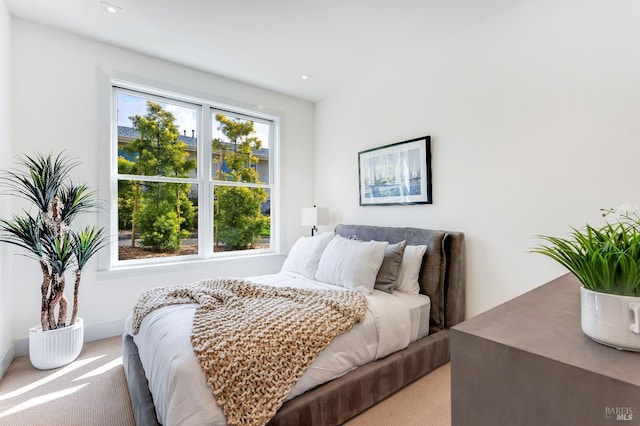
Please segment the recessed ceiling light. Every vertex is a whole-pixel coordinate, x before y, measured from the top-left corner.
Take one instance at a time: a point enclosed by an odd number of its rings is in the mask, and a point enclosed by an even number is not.
[[[113,4],[109,3],[103,1],[102,3],[101,1],[101,8],[106,11],[110,13],[114,14],[120,11],[121,9],[122,8]]]
[[[300,77],[304,80],[307,80],[311,78],[311,76],[307,74],[304,74]]]

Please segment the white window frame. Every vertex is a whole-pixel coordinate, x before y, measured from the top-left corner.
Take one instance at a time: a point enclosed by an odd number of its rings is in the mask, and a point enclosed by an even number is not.
[[[109,252],[108,259],[99,259],[99,269],[103,271],[118,270],[207,261],[219,259],[277,253],[279,245],[278,230],[278,157],[280,116],[263,111],[261,107],[249,108],[224,102],[216,101],[214,96],[199,93],[195,95],[165,89],[159,83],[152,86],[110,77],[109,84],[109,92],[110,106],[108,119],[110,128],[109,149],[109,172],[108,223],[106,227],[109,232],[111,242],[108,249],[101,252]],[[151,100],[187,106],[198,110],[197,178],[188,178],[155,177],[119,174],[117,168],[118,151],[117,94],[120,92],[141,96]],[[123,261],[118,259],[118,180],[129,180],[188,183],[198,185],[198,255],[159,257],[148,259],[136,259]],[[203,141],[212,141],[213,129],[213,118],[217,111],[231,116],[269,124],[269,182],[265,184],[222,181],[212,179],[211,144]],[[262,187],[269,191],[271,231],[269,248],[261,249],[252,249],[224,252],[214,252],[213,239],[213,190],[216,185],[255,187]]]

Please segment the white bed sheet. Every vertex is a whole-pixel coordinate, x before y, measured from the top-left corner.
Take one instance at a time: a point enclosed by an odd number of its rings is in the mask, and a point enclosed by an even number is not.
[[[148,380],[159,422],[167,426],[176,425],[226,425],[226,418],[214,399],[211,390],[206,384],[205,377],[193,352],[190,337],[196,305],[173,305],[153,311],[142,321],[139,332],[134,338]],[[375,290],[372,294],[367,296],[368,308],[364,321],[356,324],[349,332],[337,337],[327,348],[321,352],[288,396],[290,399],[316,386],[346,374],[350,370],[404,348],[411,342],[428,334],[428,320],[430,312],[430,301],[427,296],[395,292],[391,294]],[[289,272],[282,272],[278,274],[246,278],[253,282],[280,287],[285,286],[326,289],[342,289],[335,286],[306,279],[301,275]],[[131,334],[131,316],[125,322],[125,331]]]

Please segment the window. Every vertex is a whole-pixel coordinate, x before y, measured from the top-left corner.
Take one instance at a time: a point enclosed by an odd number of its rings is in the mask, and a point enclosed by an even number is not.
[[[239,110],[193,98],[119,84],[113,86],[112,151],[114,156],[112,175],[112,193],[111,212],[111,229],[117,229],[117,243],[111,244],[112,266],[205,258],[241,253],[269,252],[273,244],[272,197],[273,193],[274,118]]]

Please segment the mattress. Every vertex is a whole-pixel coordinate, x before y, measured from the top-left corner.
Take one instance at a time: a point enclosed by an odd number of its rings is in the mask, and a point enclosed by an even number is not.
[[[193,352],[190,337],[195,305],[173,305],[153,311],[142,322],[139,333],[134,337],[151,391],[159,422],[165,425],[226,425],[226,417],[214,400],[211,389],[206,384],[205,377]],[[354,326],[352,330],[338,337],[320,353],[289,395],[290,399],[320,384],[341,376],[359,366],[405,348],[409,343],[427,335],[430,312],[430,301],[427,296],[397,292],[390,294],[376,290],[367,297],[368,309],[364,320]],[[300,275],[289,272],[282,272],[278,274],[245,278],[253,282],[280,287],[284,286],[335,290],[343,288],[307,279]],[[131,335],[131,317],[125,323],[125,330]]]

